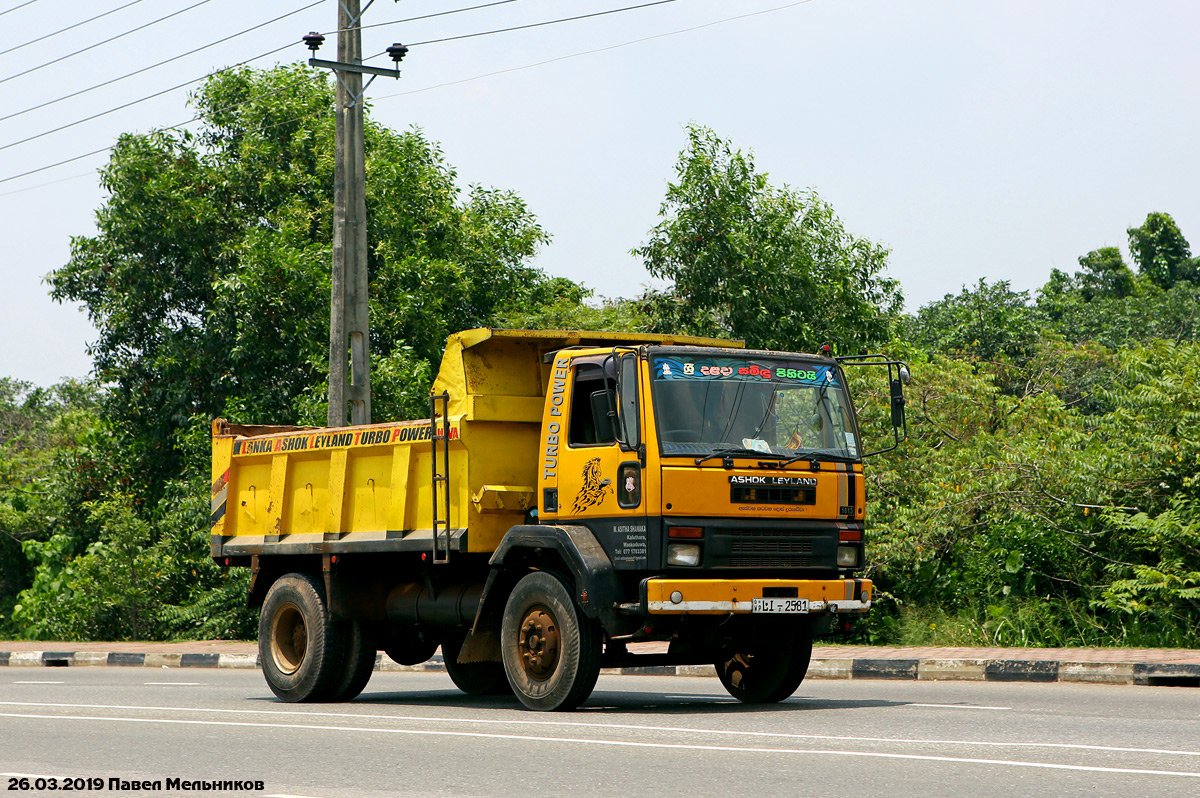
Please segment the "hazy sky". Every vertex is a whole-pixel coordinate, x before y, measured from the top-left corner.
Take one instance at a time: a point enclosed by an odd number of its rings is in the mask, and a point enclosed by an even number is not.
[[[754,156],[775,183],[814,188],[831,203],[850,231],[890,247],[890,274],[901,281],[910,310],[983,277],[1035,290],[1054,267],[1073,271],[1078,256],[1101,245],[1125,245],[1125,230],[1156,210],[1169,212],[1200,250],[1200,46],[1200,2],[1084,0],[677,0],[657,6],[585,20],[411,48],[400,82],[380,78],[369,90],[375,118],[396,129],[416,125],[440,143],[463,181],[516,190],[554,237],[537,262],[547,272],[582,281],[604,296],[632,296],[650,280],[629,250],[646,240],[691,121],[706,125]],[[0,374],[44,384],[88,373],[93,331],[78,308],[53,304],[42,278],[67,260],[71,236],[93,233],[93,214],[105,198],[95,176],[104,154],[0,183],[0,224],[4,234]],[[189,51],[308,5],[311,0],[157,0],[140,2],[64,33],[0,54],[0,117],[13,114]],[[295,41],[295,45],[254,65],[306,59],[301,34],[336,28],[336,0],[325,0],[311,9],[128,79],[0,121],[0,180],[112,144],[119,133],[174,125],[190,118],[186,87],[23,144],[12,143],[133,101]],[[364,52],[377,53],[394,41],[413,43],[635,5],[637,0],[517,0],[490,8],[364,31]],[[0,0],[3,51],[131,2],[123,0]],[[376,0],[363,19],[368,25],[475,5],[487,0]],[[104,40],[194,5],[173,18],[102,45]],[[17,77],[12,76],[78,50],[82,53]],[[320,55],[335,58],[332,37]]]

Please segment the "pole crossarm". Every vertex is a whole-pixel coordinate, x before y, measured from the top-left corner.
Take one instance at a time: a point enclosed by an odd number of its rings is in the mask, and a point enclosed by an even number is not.
[[[388,69],[348,63],[311,58],[307,61],[310,66],[326,68],[341,72],[349,72],[394,78],[398,79],[400,75],[399,69]]]

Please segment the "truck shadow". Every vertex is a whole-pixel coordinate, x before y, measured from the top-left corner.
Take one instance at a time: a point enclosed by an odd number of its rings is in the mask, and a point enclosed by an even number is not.
[[[797,712],[823,710],[867,709],[902,706],[908,702],[877,699],[836,699],[796,696],[776,704],[744,704],[730,697],[714,694],[710,696],[683,694],[648,695],[614,691],[596,690],[579,709],[565,715],[598,714],[611,715],[657,713],[666,715]],[[523,709],[520,703],[512,696],[467,696],[456,690],[422,690],[417,691],[365,693],[352,701],[352,705],[365,705],[407,707],[435,707]]]

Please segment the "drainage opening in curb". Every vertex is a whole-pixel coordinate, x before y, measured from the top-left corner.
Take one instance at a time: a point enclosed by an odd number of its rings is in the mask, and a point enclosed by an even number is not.
[[[49,658],[43,660],[43,665],[49,667],[66,667],[70,665],[70,660],[65,658]]]
[[[1148,677],[1147,685],[1152,686],[1193,687],[1193,688],[1200,687],[1200,676],[1182,675],[1152,675]]]

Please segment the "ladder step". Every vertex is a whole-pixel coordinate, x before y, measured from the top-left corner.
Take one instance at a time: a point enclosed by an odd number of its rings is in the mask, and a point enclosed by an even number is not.
[[[432,514],[433,518],[432,533],[432,563],[445,564],[450,561],[450,548],[452,541],[452,528],[449,520],[451,499],[450,484],[448,415],[450,398],[448,393],[430,397],[430,430],[432,462]],[[439,483],[446,485],[444,491],[439,487]],[[444,512],[446,517],[438,517]],[[439,418],[439,404],[441,411]],[[445,473],[438,473],[444,469]]]

